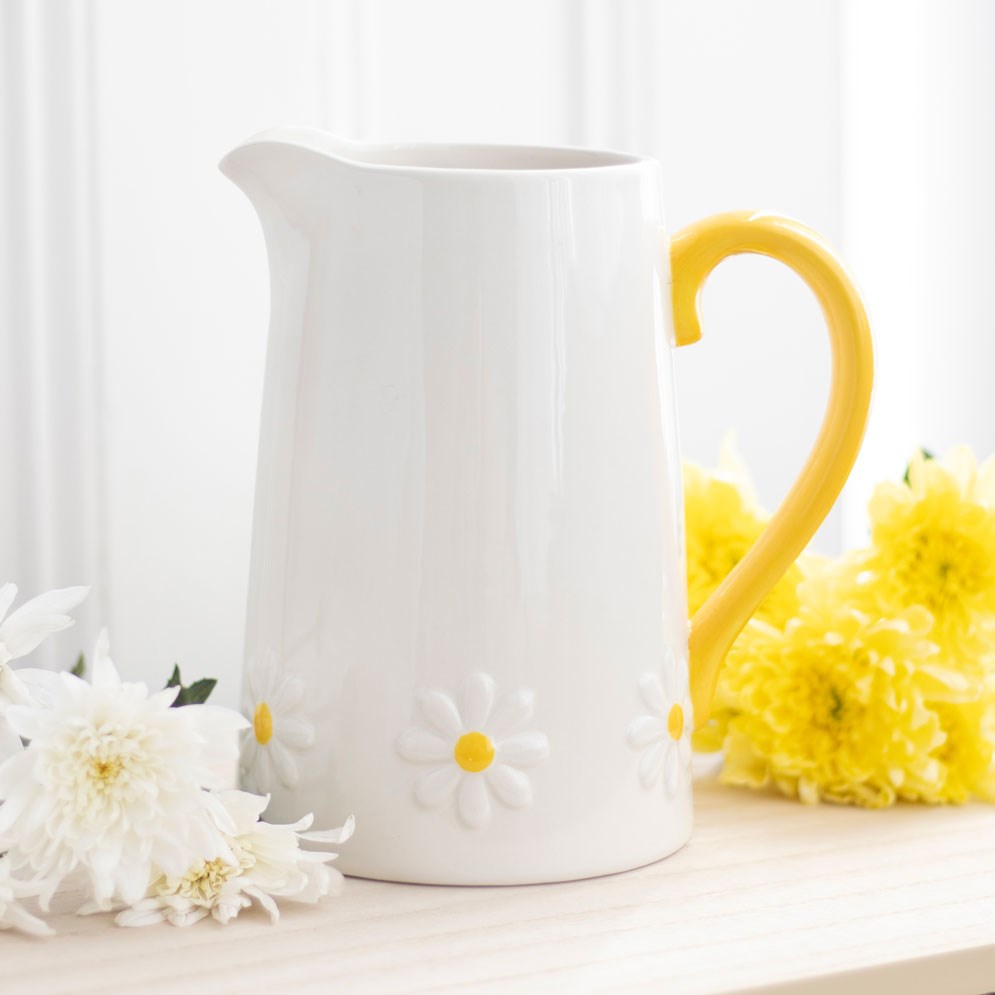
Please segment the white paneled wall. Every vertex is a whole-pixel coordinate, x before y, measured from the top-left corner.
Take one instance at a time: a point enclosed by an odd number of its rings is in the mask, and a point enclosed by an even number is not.
[[[101,429],[104,375],[101,329],[99,226],[93,159],[98,150],[92,86],[93,58],[88,11],[79,0],[58,4],[14,1],[0,4],[0,384],[0,581],[16,580],[26,597],[51,587],[87,583],[95,585],[90,601],[80,612],[84,631],[58,636],[37,657],[51,663],[74,660],[82,636],[90,643],[108,606],[104,444]]]
[[[257,427],[264,358],[268,292],[262,240],[249,204],[215,169],[221,155],[242,138],[275,122],[316,124],[358,139],[514,141],[606,145],[655,154],[664,164],[666,203],[673,228],[713,211],[752,206],[797,215],[836,240],[843,236],[841,190],[874,204],[876,190],[847,177],[863,160],[841,137],[841,38],[861,29],[833,0],[697,0],[421,0],[142,0],[7,0],[3,7],[0,180],[2,315],[0,411],[12,459],[0,495],[0,571],[36,588],[88,578],[98,584],[93,609],[59,652],[90,642],[99,616],[110,621],[116,658],[128,671],[155,680],[177,659],[194,675],[220,675],[224,700],[234,701],[241,654]],[[705,298],[706,338],[678,361],[683,441],[689,456],[711,461],[725,431],[733,426],[767,504],[781,497],[816,431],[826,391],[828,349],[817,308],[797,279],[767,261],[733,260],[714,275]],[[880,232],[853,225],[856,258],[873,273]],[[841,527],[834,517],[821,535],[824,548],[837,547]],[[852,82],[862,62],[842,62]]]
[[[844,534],[848,543],[860,542],[865,530],[863,506],[875,480],[901,474],[909,454],[921,445],[937,453],[966,441],[982,456],[995,453],[995,131],[995,4],[982,0],[935,4],[926,0],[846,1],[842,20],[842,105],[846,128],[842,152],[844,247],[859,277],[875,333],[878,371],[875,400],[864,449],[849,489]]]

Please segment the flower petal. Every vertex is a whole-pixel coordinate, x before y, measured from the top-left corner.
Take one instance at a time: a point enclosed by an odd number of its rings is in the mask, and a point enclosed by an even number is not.
[[[681,770],[678,755],[678,751],[671,745],[666,751],[664,770],[664,783],[667,794],[672,797],[676,794],[680,783]]]
[[[426,719],[444,738],[454,741],[465,731],[461,718],[454,702],[449,696],[437,690],[426,690],[419,697],[419,704]]]
[[[691,739],[689,734],[683,734],[677,742],[677,748],[679,760],[682,769],[686,771],[690,768],[692,757]]]
[[[499,738],[519,727],[532,718],[534,707],[534,692],[527,688],[522,688],[505,695],[498,701],[489,720],[486,732],[493,738]]]
[[[304,683],[297,675],[286,675],[278,682],[267,703],[275,713],[286,714],[295,710],[304,702],[306,690]]]
[[[243,747],[241,762],[242,777],[240,782],[242,787],[254,793],[261,794],[266,794],[272,789],[274,776],[270,752],[268,748],[262,745],[252,736]]]
[[[289,750],[276,740],[272,740],[267,746],[271,754],[274,768],[281,783],[288,788],[296,787],[300,779],[297,763]]]
[[[428,772],[419,779],[415,788],[415,797],[417,802],[426,808],[437,808],[449,798],[459,782],[463,771],[454,762]]]
[[[461,698],[463,722],[467,730],[480,730],[485,724],[490,715],[493,706],[496,686],[494,681],[489,675],[482,673],[477,673],[468,678],[464,685]]]
[[[121,682],[118,672],[109,655],[109,635],[106,627],[100,631],[94,651],[92,663],[92,684],[94,688],[105,687],[118,687]]]
[[[342,826],[336,829],[305,832],[299,834],[301,839],[319,843],[334,844],[340,844],[348,840],[353,834],[355,827],[355,818],[351,814]]]
[[[396,744],[398,751],[403,758],[413,763],[441,763],[453,758],[453,744],[423,729],[413,726],[399,737]]]
[[[666,754],[666,746],[662,743],[657,743],[649,747],[640,759],[639,768],[639,774],[641,782],[645,788],[650,788],[657,782]]]
[[[524,808],[532,803],[532,792],[531,783],[528,775],[505,764],[495,764],[486,771],[485,775],[487,782],[498,798],[506,805],[512,808]]]
[[[315,731],[312,724],[301,719],[283,717],[278,715],[274,727],[274,736],[287,747],[298,752],[304,751],[311,748],[315,741]]]
[[[546,759],[549,755],[549,745],[548,738],[543,734],[536,732],[519,733],[501,741],[496,746],[496,756],[501,762],[521,766],[526,766],[538,763]]]
[[[15,583],[6,582],[0,589],[0,623],[4,619],[12,604],[16,597],[18,589]]]
[[[666,717],[669,706],[660,676],[652,672],[646,672],[639,679],[638,686],[646,706],[655,714]]]
[[[156,899],[145,899],[122,911],[115,917],[115,922],[118,926],[127,927],[139,927],[158,924],[166,921],[166,911]]]
[[[475,774],[470,774],[465,777],[460,785],[458,797],[458,810],[461,819],[466,826],[472,829],[481,829],[490,821],[491,807],[486,786],[482,777]]]
[[[168,921],[174,926],[185,927],[192,925],[206,917],[209,913],[208,909],[199,907],[187,910],[170,910],[167,914]]]
[[[20,737],[10,726],[6,719],[0,717],[0,762],[18,753],[22,750],[22,742]]]
[[[666,730],[666,722],[662,717],[655,715],[642,715],[634,719],[629,723],[626,734],[630,746],[637,749],[642,749],[654,742],[662,740]]]
[[[48,635],[73,625],[74,621],[67,613],[77,606],[89,592],[89,587],[74,587],[47,592],[25,603],[8,617],[0,627],[0,641],[5,647],[7,660],[21,657],[33,651]]]

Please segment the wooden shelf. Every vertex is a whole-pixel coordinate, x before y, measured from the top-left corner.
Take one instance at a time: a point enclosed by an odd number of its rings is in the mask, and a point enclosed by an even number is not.
[[[0,990],[6,995],[85,993],[159,993],[406,992],[450,989],[461,992],[636,990],[681,993],[771,992],[927,995],[983,992],[995,987],[995,807],[937,808],[902,806],[883,812],[804,806],[783,799],[724,788],[709,779],[696,786],[697,825],[693,840],[683,851],[651,867],[611,877],[560,885],[505,888],[440,888],[349,880],[343,895],[316,908],[284,904],[282,921],[273,928],[261,913],[246,914],[225,929],[210,921],[182,930],[167,926],[129,930],[114,928],[106,917],[57,916],[52,922],[62,935],[44,942],[8,933],[0,936]],[[56,908],[74,908],[69,895]]]

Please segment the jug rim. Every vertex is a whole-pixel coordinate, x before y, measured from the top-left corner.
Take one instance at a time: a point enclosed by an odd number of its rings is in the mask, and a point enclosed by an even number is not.
[[[524,175],[550,175],[566,173],[600,173],[659,164],[655,158],[613,150],[584,147],[510,143],[444,142],[360,142],[344,139],[319,129],[307,127],[279,127],[262,131],[239,145],[239,149],[252,145],[272,143],[297,146],[362,169],[395,173],[489,175],[511,176]]]

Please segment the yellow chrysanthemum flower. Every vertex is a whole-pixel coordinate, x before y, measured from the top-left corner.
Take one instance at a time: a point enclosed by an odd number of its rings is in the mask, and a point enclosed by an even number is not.
[[[744,556],[765,528],[769,517],[755,502],[748,482],[721,470],[710,472],[692,463],[683,466],[688,596],[688,613],[693,615]],[[800,575],[795,567],[774,589],[759,608],[757,615],[779,625],[792,615],[798,606],[795,591]]]
[[[936,754],[946,740],[939,715],[928,706],[927,695],[941,688],[945,697],[958,697],[964,681],[936,663],[936,648],[926,637],[931,622],[926,612],[915,608],[895,618],[874,619],[850,607],[845,600],[824,600],[827,585],[802,585],[800,613],[781,630],[761,622],[752,622],[744,634],[749,644],[729,672],[728,681],[742,711],[730,719],[722,781],[755,787],[772,784],[786,794],[808,803],[823,800],[874,807],[890,805],[896,798],[938,798],[947,779],[947,767]]]
[[[964,803],[974,797],[995,802],[995,700],[990,693],[972,702],[953,704],[937,704],[933,706],[945,735],[945,741],[936,753],[937,759],[945,766],[947,777],[936,791],[923,791],[921,799],[930,802]]]
[[[720,673],[711,722],[695,734],[695,749],[725,750],[723,781],[756,787],[771,785],[806,802],[828,800],[880,808],[898,798],[933,803],[961,803],[974,796],[995,801],[995,458],[979,468],[969,450],[961,448],[936,462],[921,454],[911,461],[906,484],[880,484],[871,502],[872,545],[831,562],[804,556],[767,600],[733,646]],[[757,506],[744,474],[686,469],[689,590],[693,612],[743,556],[764,528],[768,517]]]
[[[876,488],[869,508],[872,530],[871,547],[857,562],[862,575],[861,593],[882,613],[915,605],[926,607],[935,619],[931,637],[951,656],[970,666],[992,650],[992,625],[995,620],[995,462],[990,460],[979,470],[970,451],[962,447],[951,452],[942,462],[919,454],[909,463],[908,484],[883,483]]]
[[[769,516],[757,503],[745,470],[729,439],[723,443],[718,470],[709,471],[692,463],[683,466],[688,598],[689,615],[693,615],[745,555],[766,526]],[[801,559],[773,589],[758,609],[755,617],[782,627],[798,608],[797,585],[816,558]],[[721,749],[728,722],[735,712],[723,669],[720,673],[709,723],[694,732],[693,745],[697,751],[712,752]],[[738,642],[730,652],[730,659],[738,653]]]

